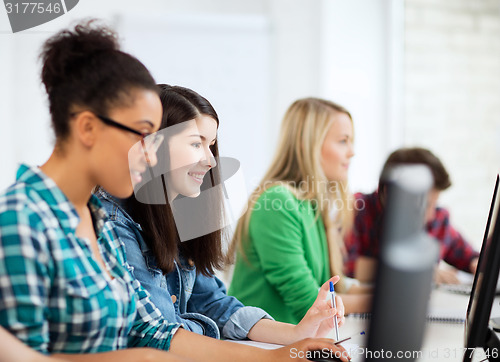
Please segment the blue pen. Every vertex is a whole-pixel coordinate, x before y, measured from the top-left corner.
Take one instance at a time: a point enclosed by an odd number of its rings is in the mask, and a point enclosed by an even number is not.
[[[333,344],[337,345],[340,344],[355,337],[359,335],[365,335],[365,331],[361,331],[361,332],[355,334],[349,337],[342,340],[338,341]]]
[[[330,281],[329,286],[330,284],[330,293],[332,300],[332,305],[336,310],[335,293],[334,286],[333,282]],[[339,341],[340,339],[339,335],[338,324],[337,315],[335,314],[333,318],[334,318],[334,323],[336,335],[336,341]]]

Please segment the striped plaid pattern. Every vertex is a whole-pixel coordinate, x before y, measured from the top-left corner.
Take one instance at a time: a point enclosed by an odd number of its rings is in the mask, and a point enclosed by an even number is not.
[[[17,182],[0,195],[0,324],[32,348],[44,353],[88,353],[110,351],[133,346],[146,346],[167,350],[173,335],[181,325],[165,321],[160,312],[151,302],[148,293],[132,275],[125,258],[124,247],[117,237],[98,199],[94,195],[88,203],[94,219],[99,249],[106,266],[114,281],[104,272],[93,258],[88,240],[79,238],[75,234],[79,219],[75,209],[55,183],[37,168],[23,165],[18,169]]]
[[[345,242],[347,250],[347,259],[344,265],[346,275],[350,276],[354,276],[355,263],[358,256],[364,256],[378,258],[380,250],[380,243],[382,232],[382,220],[383,208],[380,202],[378,192],[369,194],[357,193],[355,195],[357,205],[361,208],[356,212],[353,230],[347,233],[345,238]],[[445,209],[436,207],[434,218],[426,224],[425,229],[429,235],[435,238],[440,243],[440,259],[457,268],[468,272],[471,261],[480,255],[472,247],[450,223],[449,212]]]

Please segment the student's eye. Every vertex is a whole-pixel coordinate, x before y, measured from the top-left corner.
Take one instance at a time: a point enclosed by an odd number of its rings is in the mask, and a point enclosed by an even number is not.
[[[344,139],[340,141],[340,143],[345,144],[347,143],[347,139]]]
[[[202,144],[199,142],[194,142],[196,143],[192,143],[192,145],[193,147],[198,149],[201,148]]]

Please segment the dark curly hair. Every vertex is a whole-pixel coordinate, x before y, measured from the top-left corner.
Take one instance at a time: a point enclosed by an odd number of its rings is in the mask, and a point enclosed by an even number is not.
[[[120,50],[116,34],[108,28],[98,24],[97,20],[93,19],[78,24],[72,29],[60,31],[44,43],[40,57],[42,62],[41,79],[47,91],[53,128],[56,136],[56,141],[63,141],[69,135],[69,118],[74,106],[87,107],[95,113],[106,115],[110,107],[119,106],[125,106],[133,102],[133,91],[137,89],[149,90],[158,92],[154,79],[144,65],[134,57]]]

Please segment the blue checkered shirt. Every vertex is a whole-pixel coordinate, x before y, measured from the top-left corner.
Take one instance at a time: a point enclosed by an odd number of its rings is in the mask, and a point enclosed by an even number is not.
[[[37,168],[23,165],[18,170],[16,183],[0,195],[0,324],[29,346],[43,353],[89,353],[109,351],[135,346],[145,346],[168,350],[174,334],[181,325],[167,322],[149,298],[149,294],[131,274],[125,258],[124,246],[117,237],[98,199],[93,195],[88,204],[93,217],[100,253],[113,281],[93,258],[89,241],[75,236],[79,219],[76,210],[57,185]]]

